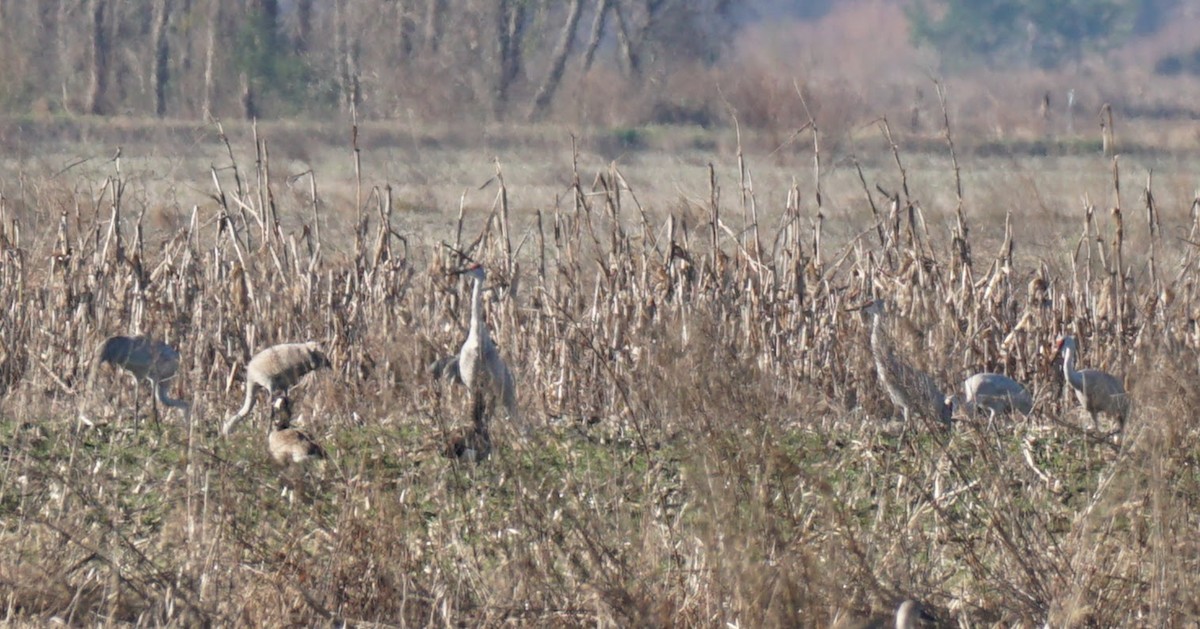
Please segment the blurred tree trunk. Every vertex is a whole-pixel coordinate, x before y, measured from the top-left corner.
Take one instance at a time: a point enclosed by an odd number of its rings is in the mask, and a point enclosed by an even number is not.
[[[151,80],[154,103],[154,109],[156,117],[163,117],[166,112],[166,103],[165,90],[169,77],[169,50],[168,39],[166,35],[171,6],[169,0],[155,0],[155,15],[151,35],[153,58]]]
[[[425,19],[423,27],[423,41],[424,47],[427,52],[436,54],[439,49],[444,21],[444,16],[446,9],[446,0],[428,0],[426,8]]]
[[[279,5],[278,0],[256,0],[257,8],[262,14],[267,29],[272,30],[278,29],[279,21]]]
[[[416,46],[415,42],[418,34],[416,15],[415,0],[400,0],[398,4],[398,10],[397,15],[398,19],[397,32],[399,53],[402,59],[398,60],[405,64],[410,62]]]
[[[107,0],[92,0],[90,13],[91,19],[91,39],[92,57],[90,69],[90,82],[85,104],[85,112],[95,115],[102,115],[104,111],[104,102],[107,90],[108,68],[110,49],[108,35],[105,29],[105,13]]]
[[[210,4],[205,57],[205,64],[203,84],[202,115],[205,121],[209,121],[215,118],[212,105],[212,100],[214,81],[214,62],[217,28],[222,16],[222,0],[210,0]]]
[[[258,118],[258,111],[254,88],[250,77],[247,72],[239,72],[239,82],[241,95],[240,99],[243,117],[248,120],[252,120]]]
[[[630,0],[623,10],[621,2],[614,3],[613,10],[616,20],[619,57],[623,71],[628,78],[635,80],[641,79],[645,69],[643,65],[643,48],[654,39],[654,32],[661,17],[673,6],[679,6],[681,2],[670,0]],[[628,18],[635,9],[642,18],[636,24]],[[697,0],[685,0],[684,6],[688,2],[700,4]]]
[[[347,12],[344,0],[334,0],[335,57],[339,79],[342,90],[341,104],[344,111],[356,111],[360,103],[360,87],[358,77],[358,65],[356,55],[356,44],[351,42],[349,34]]]
[[[613,0],[600,0],[593,22],[588,42],[583,55],[582,71],[585,75],[590,69],[594,60],[595,54],[602,40],[607,20],[608,13],[612,10]]]
[[[621,68],[626,77],[635,77],[640,76],[641,69],[638,54],[631,40],[625,18],[620,4],[616,3],[612,8],[617,29],[617,40],[619,57]]]
[[[567,58],[573,45],[582,9],[582,0],[571,0],[566,21],[553,53],[550,67],[546,76],[536,93],[527,119],[536,120],[543,116],[560,84],[564,73]]]
[[[279,43],[279,5],[277,0],[251,0],[246,7],[247,11],[243,19],[250,19],[255,21],[252,26],[257,48],[254,63],[251,67],[241,70],[239,77],[241,92],[241,101],[244,119],[251,120],[259,118],[261,114],[258,94],[261,82],[279,80],[274,76],[269,76],[267,68],[263,67],[261,58],[274,52],[274,47]]]
[[[199,39],[195,34],[199,29],[182,30],[174,39],[176,49],[177,85],[174,90],[180,103],[176,108],[176,116],[182,110],[190,112],[192,102],[186,95],[183,81],[192,74],[193,55]],[[188,22],[193,16],[193,8],[194,0],[179,0],[172,12],[177,22],[181,19]]]
[[[494,112],[497,118],[504,118],[513,84],[520,74],[523,62],[521,45],[524,35],[527,4],[524,0],[498,0],[497,19],[497,28],[499,47],[499,64],[494,91]]]
[[[68,80],[72,75],[71,69],[73,65],[70,56],[69,38],[62,36],[68,22],[68,7],[74,4],[74,0],[60,0],[52,23],[46,31],[51,37],[50,41],[57,42],[57,58],[56,73],[60,82],[62,105],[64,111],[72,114],[72,100],[69,96]]]
[[[298,55],[302,55],[308,51],[311,44],[312,32],[313,8],[313,0],[299,0],[296,2],[297,20],[297,28],[296,35],[293,46],[294,51]]]

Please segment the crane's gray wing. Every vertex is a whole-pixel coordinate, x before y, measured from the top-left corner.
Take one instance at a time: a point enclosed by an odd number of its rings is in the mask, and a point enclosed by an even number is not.
[[[451,355],[438,359],[429,365],[428,370],[436,381],[444,379],[453,382],[462,383],[459,367],[459,359],[458,355]]]

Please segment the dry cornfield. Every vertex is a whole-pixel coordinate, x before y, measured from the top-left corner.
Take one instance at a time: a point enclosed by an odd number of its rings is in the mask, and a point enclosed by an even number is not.
[[[498,166],[491,209],[436,234],[401,230],[391,187],[358,187],[356,206],[342,212],[352,243],[344,256],[327,255],[314,176],[308,206],[274,191],[264,150],[252,169],[213,170],[211,196],[156,246],[147,245],[144,203],[118,169],[93,193],[85,184],[34,209],[43,217],[57,216],[57,229],[40,229],[0,206],[0,431],[0,596],[7,621],[165,625],[544,626],[824,626],[887,613],[906,597],[919,600],[945,626],[1180,626],[1198,621],[1200,476],[1196,460],[1198,349],[1196,275],[1200,201],[1185,212],[1190,222],[1162,225],[1149,183],[1138,208],[1085,207],[1075,250],[1016,254],[1011,229],[997,249],[975,242],[961,205],[947,228],[929,226],[893,152],[903,185],[889,193],[862,178],[862,204],[875,218],[839,240],[822,233],[829,218],[792,188],[785,208],[761,214],[748,174],[723,190],[712,170],[705,202],[680,208],[645,208],[618,166],[591,176],[568,164],[569,193],[552,205],[516,217]],[[951,392],[970,373],[999,370],[1026,384],[1036,399],[1030,418],[958,421],[950,432],[918,424],[901,437],[870,358],[868,321],[852,309],[875,297],[888,299],[895,350]],[[449,274],[467,255],[488,267],[487,324],[519,383],[521,413],[534,428],[530,437],[498,420],[491,459],[474,465],[440,458],[445,436],[470,421],[463,389],[433,380],[426,365],[457,350],[465,336],[470,284]],[[291,496],[266,451],[267,403],[225,440],[218,435],[223,418],[239,405],[247,360],[267,345],[319,341],[332,364],[292,392],[303,426],[329,453],[326,469],[305,471],[307,492]],[[109,335],[136,332],[167,340],[182,353],[172,392],[194,404],[189,423],[168,412],[160,432],[146,422],[135,432],[129,379],[105,371],[88,387],[95,348]],[[1082,363],[1123,375],[1134,406],[1126,434],[1111,439],[1082,429],[1087,421],[1050,358],[1054,337],[1067,330],[1081,339]],[[1145,242],[1129,242],[1125,223],[1145,221]]]

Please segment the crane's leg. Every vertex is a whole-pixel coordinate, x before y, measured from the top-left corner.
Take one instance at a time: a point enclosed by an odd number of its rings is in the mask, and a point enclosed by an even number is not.
[[[139,428],[140,393],[140,380],[135,377],[134,406],[134,411],[133,415],[135,432],[137,432]]]
[[[1098,420],[1097,413],[1093,411],[1090,411],[1091,427],[1093,431],[1099,431],[1099,425]]]
[[[473,426],[478,427],[486,423],[489,419],[487,411],[488,403],[488,397],[479,392],[471,396],[472,400],[472,422]]]
[[[903,424],[900,435],[900,444],[902,444],[906,441],[911,425],[909,410],[905,407],[901,407],[903,422]]]
[[[154,420],[156,428],[161,431],[161,425],[158,408],[158,400],[161,393],[160,388],[166,386],[164,382],[159,382],[151,381],[151,386],[152,416]]]

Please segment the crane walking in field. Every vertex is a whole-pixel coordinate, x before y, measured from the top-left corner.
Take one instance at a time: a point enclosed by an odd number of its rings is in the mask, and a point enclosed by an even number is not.
[[[483,313],[482,295],[485,272],[482,266],[477,263],[454,273],[467,275],[473,278],[470,325],[468,335],[457,356],[439,360],[432,368],[436,377],[458,378],[473,395],[484,395],[493,400],[498,399],[502,401],[511,420],[520,420],[516,402],[516,388],[512,374],[491,338]]]
[[[1056,341],[1056,353],[1062,355],[1064,375],[1079,401],[1090,415],[1092,429],[1098,429],[1098,414],[1103,413],[1116,417],[1118,424],[1118,432],[1123,432],[1130,409],[1130,404],[1123,385],[1119,379],[1108,373],[1094,369],[1075,370],[1075,363],[1078,347],[1076,339],[1070,335],[1058,337]]]
[[[914,414],[949,425],[950,414],[945,402],[945,397],[931,376],[907,363],[895,353],[881,326],[884,310],[884,301],[877,299],[864,308],[864,312],[873,318],[870,341],[871,349],[879,379],[894,405],[902,410],[906,424]]]
[[[171,398],[168,393],[168,383],[177,373],[180,357],[179,352],[164,342],[155,340],[145,336],[111,336],[103,343],[98,352],[98,364],[107,363],[117,366],[129,372],[135,378],[135,407],[134,414],[136,427],[138,395],[142,380],[149,381],[153,391],[152,398],[153,415],[157,426],[159,422],[156,400],[166,406],[182,409],[186,418],[190,412],[190,404],[183,400]]]
[[[985,409],[992,415],[1018,412],[1027,416],[1032,410],[1032,397],[1023,385],[1004,375],[992,373],[978,373],[967,378],[963,384],[963,394],[945,398],[952,414],[959,408],[965,408],[968,415],[975,416],[981,409]]]
[[[228,418],[222,427],[222,434],[227,436],[232,428],[254,409],[256,388],[261,387],[271,395],[287,391],[309,373],[324,367],[330,367],[330,363],[316,342],[310,342],[275,345],[260,352],[253,357],[246,367],[246,393],[243,405],[234,415]]]

